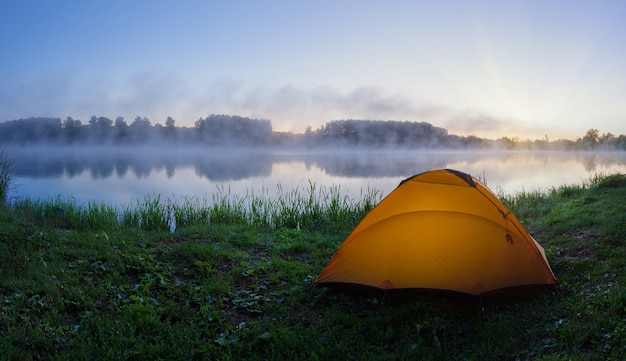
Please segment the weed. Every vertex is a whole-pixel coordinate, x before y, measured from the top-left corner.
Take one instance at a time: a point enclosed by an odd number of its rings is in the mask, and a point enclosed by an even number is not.
[[[12,178],[11,174],[13,170],[14,162],[7,159],[3,150],[0,150],[0,206],[4,206],[5,202],[7,201],[7,197],[12,185]]]

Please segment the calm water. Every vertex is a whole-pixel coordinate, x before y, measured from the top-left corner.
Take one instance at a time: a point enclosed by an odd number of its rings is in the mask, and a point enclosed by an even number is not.
[[[583,182],[598,173],[626,172],[626,152],[591,153],[561,152],[427,152],[421,151],[399,152],[321,152],[315,153],[268,151],[242,151],[206,149],[115,149],[111,148],[49,149],[8,148],[4,150],[6,156],[14,161],[14,187],[10,197],[26,197],[40,199],[72,197],[80,201],[102,201],[113,204],[133,204],[144,199],[145,195],[160,194],[162,198],[179,199],[186,197],[199,197],[211,200],[213,194],[220,192],[242,195],[248,193],[275,195],[281,187],[284,192],[296,188],[309,189],[309,181],[319,186],[338,186],[341,192],[356,200],[369,189],[378,189],[385,196],[405,178],[431,169],[450,168],[466,172],[486,181],[487,185],[495,192],[513,193]]]

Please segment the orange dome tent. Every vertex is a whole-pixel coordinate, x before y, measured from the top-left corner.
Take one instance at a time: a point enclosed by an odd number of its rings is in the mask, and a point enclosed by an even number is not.
[[[342,244],[316,280],[317,284],[347,283],[365,285],[383,289],[415,288],[448,290],[478,295],[494,290],[515,286],[555,284],[556,280],[547,260],[543,247],[534,240],[515,217],[486,186],[468,174],[453,170],[445,169],[421,173],[405,180],[364,217]]]

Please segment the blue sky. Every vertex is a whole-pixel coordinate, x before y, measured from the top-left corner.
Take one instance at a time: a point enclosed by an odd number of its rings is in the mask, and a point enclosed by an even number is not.
[[[626,134],[626,1],[521,0],[517,1],[370,1],[366,0],[300,1],[192,1],[130,0],[52,1],[4,0],[0,5],[0,121],[37,116],[73,117],[86,123],[91,115],[125,118],[130,123],[137,116],[147,116],[154,125],[172,116],[180,127],[213,113],[231,114],[271,120],[275,130],[300,132],[336,119],[370,119],[425,121],[448,129],[453,134],[498,138],[504,136],[537,139],[577,138],[593,127],[603,133]]]

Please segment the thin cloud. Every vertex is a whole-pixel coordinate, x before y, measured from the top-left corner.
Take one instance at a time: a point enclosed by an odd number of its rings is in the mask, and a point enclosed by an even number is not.
[[[136,115],[148,117],[153,123],[162,122],[168,116],[173,116],[178,125],[192,126],[197,119],[216,113],[239,115],[271,120],[275,130],[302,132],[308,126],[316,128],[332,120],[347,119],[396,120],[423,121],[446,128],[452,134],[500,137],[506,135],[538,134],[543,130],[483,114],[460,113],[449,107],[420,99],[416,99],[399,92],[393,93],[376,86],[362,86],[346,91],[328,86],[303,87],[290,84],[276,87],[254,86],[238,79],[221,79],[208,82],[199,87],[178,76],[145,71],[117,80],[104,74],[92,74],[90,78],[79,79],[71,74],[36,78],[11,88],[0,88],[0,100],[4,105],[0,110],[0,120],[9,120],[34,116],[69,116],[86,121],[91,115],[122,116],[131,121]],[[510,128],[512,123],[517,125],[515,129]]]
[[[276,88],[249,88],[241,84],[215,84],[203,98],[202,106],[209,112],[215,112],[214,108],[221,109],[228,108],[232,112],[272,120],[275,127],[292,131],[303,131],[307,125],[317,127],[331,120],[338,119],[367,119],[431,121],[440,118],[449,112],[446,108],[428,104],[415,105],[415,101],[401,94],[387,94],[381,89],[374,87],[359,87],[351,91],[343,92],[328,86],[322,86],[307,88],[288,85]]]
[[[549,129],[544,126],[510,119],[500,118],[485,114],[471,113],[466,112],[464,113],[459,113],[442,122],[442,126],[448,130],[450,134],[469,135],[473,135],[486,138],[496,139],[506,136],[510,137],[512,136],[524,138],[528,137],[532,138],[536,138],[541,134],[549,135]]]
[[[462,114],[458,114],[453,116],[446,121],[444,126],[448,129],[457,132],[465,134],[479,134],[487,132],[497,132],[507,128],[506,122],[498,118],[483,114],[471,114],[466,113]],[[507,126],[510,130],[510,125]]]
[[[185,108],[185,104],[190,96],[190,90],[184,80],[171,75],[165,76],[152,72],[142,72],[133,75],[122,81],[118,81],[104,74],[92,74],[86,78],[79,79],[71,74],[61,74],[54,76],[39,76],[11,87],[0,88],[0,100],[4,106],[0,108],[0,120],[10,120],[35,116],[54,116],[59,117],[70,116],[84,121],[92,115],[118,116],[133,117],[139,115],[162,121],[173,111],[178,111]]]

